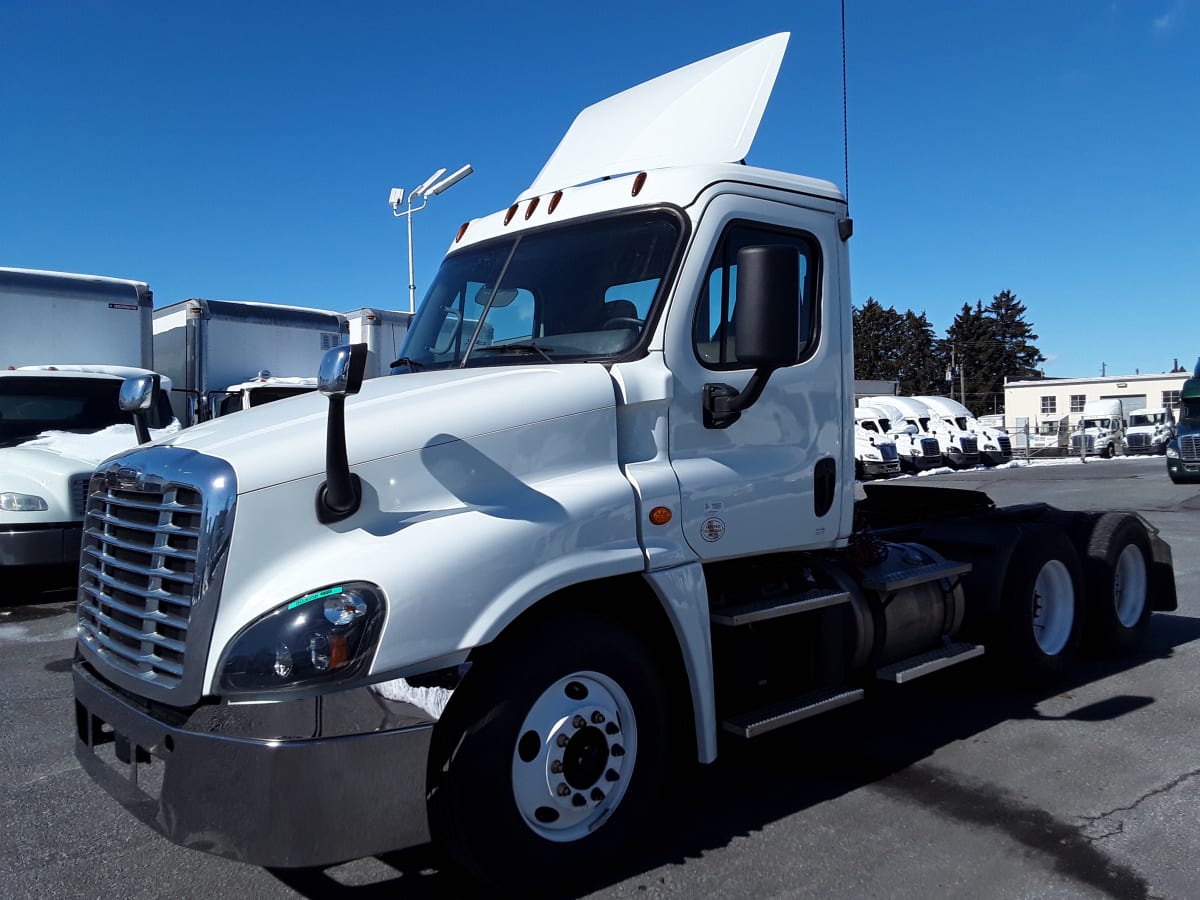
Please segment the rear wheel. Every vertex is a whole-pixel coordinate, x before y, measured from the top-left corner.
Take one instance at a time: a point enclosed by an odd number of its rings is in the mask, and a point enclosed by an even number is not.
[[[639,834],[659,807],[669,754],[669,709],[663,684],[645,640],[597,616],[579,614],[551,621],[497,647],[472,667],[437,727],[429,768],[430,823],[433,837],[450,856],[481,879],[511,892],[522,889],[557,890],[588,877]]]
[[[1099,649],[1113,655],[1125,655],[1135,650],[1143,642],[1150,620],[1149,576],[1152,558],[1149,537],[1142,522],[1136,516],[1110,512],[1100,518],[1092,532],[1084,560],[1089,608],[1089,631]]]
[[[1064,533],[1053,527],[1026,526],[1011,559],[1005,582],[1002,616],[1006,650],[1011,672],[1020,684],[1033,685],[1060,677],[1075,659],[1080,642],[1083,611],[1081,569],[1077,553]]]

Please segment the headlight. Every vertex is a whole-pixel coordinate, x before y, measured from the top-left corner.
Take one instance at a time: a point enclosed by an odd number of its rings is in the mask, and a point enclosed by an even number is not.
[[[382,626],[385,605],[378,588],[364,583],[351,583],[321,590],[297,598],[281,606],[242,629],[226,650],[219,668],[219,687],[227,693],[272,692],[345,682],[361,674],[369,664]]]
[[[1166,457],[1173,459],[1179,459],[1179,453],[1177,445],[1173,442],[1167,445],[1166,452]]]
[[[0,510],[12,512],[22,512],[45,511],[49,508],[45,500],[40,496],[11,492],[0,492]]]

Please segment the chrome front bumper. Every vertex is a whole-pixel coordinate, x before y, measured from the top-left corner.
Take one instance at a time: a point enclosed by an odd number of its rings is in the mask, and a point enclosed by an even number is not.
[[[365,688],[273,704],[236,705],[212,704],[185,710],[147,705],[102,681],[84,662],[76,661],[73,671],[77,728],[76,755],[86,772],[136,817],[179,845],[265,867],[322,866],[428,842],[426,808],[426,768],[433,722],[426,714],[407,704],[384,700]]]

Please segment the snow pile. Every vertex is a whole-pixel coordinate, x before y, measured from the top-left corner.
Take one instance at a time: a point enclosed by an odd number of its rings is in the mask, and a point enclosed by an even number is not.
[[[93,433],[80,433],[64,431],[43,431],[38,437],[18,445],[24,448],[39,448],[82,460],[95,465],[112,456],[137,445],[136,433],[133,424],[117,424]],[[155,439],[177,433],[181,426],[176,419],[166,428],[150,430],[151,439]]]
[[[418,707],[435,719],[440,718],[452,693],[450,689],[435,687],[414,687],[402,678],[373,685],[372,689],[388,700],[406,702]]]

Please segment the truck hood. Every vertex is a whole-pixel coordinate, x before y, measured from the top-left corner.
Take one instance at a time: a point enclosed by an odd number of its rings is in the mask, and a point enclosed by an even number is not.
[[[614,386],[606,368],[597,364],[530,366],[440,371],[387,376],[365,381],[360,393],[346,400],[346,427],[348,458],[352,467],[368,461],[535,423],[615,406]],[[235,470],[239,493],[324,473],[328,400],[318,393],[280,400],[191,427],[156,445],[183,447],[227,460]]]
[[[99,460],[87,460],[43,446],[23,446],[0,448],[0,490],[12,489],[7,486],[15,475],[35,483],[45,485],[60,483],[73,476],[91,473]],[[136,444],[134,439],[128,446]]]

